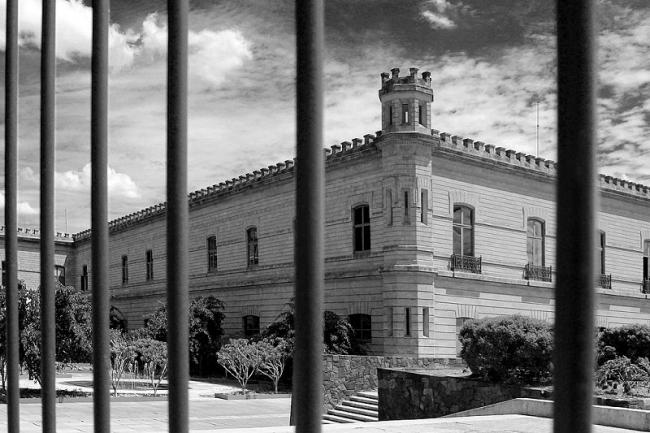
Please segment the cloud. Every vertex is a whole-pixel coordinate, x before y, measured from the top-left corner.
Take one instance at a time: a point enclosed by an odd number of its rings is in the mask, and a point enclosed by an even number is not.
[[[426,19],[433,28],[438,29],[452,29],[457,27],[456,23],[447,17],[441,14],[432,12],[427,10],[422,12],[422,17]]]
[[[81,170],[70,170],[62,172],[55,172],[55,188],[70,192],[89,191],[91,186],[91,164],[87,163]],[[123,173],[119,173],[108,165],[108,194],[122,198],[140,198],[140,193],[136,184],[129,175]],[[26,167],[21,170],[21,177],[25,180],[38,184],[41,181],[30,167]]]
[[[19,215],[28,216],[33,216],[39,214],[39,210],[34,208],[27,202],[17,202],[17,210]],[[4,191],[0,191],[0,208],[4,209],[5,205],[5,195]]]
[[[420,16],[426,20],[432,28],[436,29],[449,30],[457,27],[455,20],[463,9],[466,9],[462,3],[453,4],[446,0],[428,0],[422,5],[421,9]]]

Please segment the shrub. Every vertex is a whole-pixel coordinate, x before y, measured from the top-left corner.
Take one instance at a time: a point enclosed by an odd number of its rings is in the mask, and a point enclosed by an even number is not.
[[[121,382],[123,374],[130,369],[134,369],[135,362],[137,355],[132,339],[129,335],[124,333],[119,330],[111,329],[110,334],[111,366],[111,383],[114,391],[114,395],[117,396],[117,391]]]
[[[475,376],[492,381],[501,381],[513,383],[531,383],[544,381],[550,378],[552,354],[552,330],[550,325],[543,321],[516,315],[467,321],[461,329],[459,339],[462,345],[461,356]]]
[[[632,363],[630,359],[625,356],[621,356],[607,361],[596,370],[596,382],[598,386],[604,389],[611,387],[616,390],[619,385],[623,387],[623,393],[629,395],[634,387],[642,383],[647,383],[650,378],[650,366],[646,358],[639,358],[639,365]]]
[[[217,355],[217,362],[233,376],[239,383],[243,393],[245,393],[248,381],[257,372],[262,359],[262,355],[260,349],[257,344],[246,339],[233,339],[230,343],[223,345]]]
[[[290,344],[286,340],[277,338],[275,339],[268,339],[266,338],[255,343],[260,351],[261,359],[257,369],[261,374],[271,379],[274,385],[274,393],[278,393],[278,383],[284,372],[286,363],[293,349]]]
[[[608,361],[618,357],[627,357],[632,363],[636,363],[639,358],[650,358],[650,327],[646,325],[627,325],[615,328],[607,328],[602,331],[599,336],[597,355],[597,361],[598,365],[602,365]]]
[[[133,343],[135,352],[137,352],[143,367],[143,373],[148,379],[155,395],[162,380],[166,377],[168,365],[167,348],[167,344],[160,341],[148,338],[135,340]]]

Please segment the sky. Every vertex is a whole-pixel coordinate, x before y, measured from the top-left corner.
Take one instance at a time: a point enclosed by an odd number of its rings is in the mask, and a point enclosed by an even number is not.
[[[411,66],[431,73],[435,100],[432,104],[432,128],[535,155],[539,136],[539,156],[556,160],[556,73],[554,0],[326,0],[325,124],[324,142],[327,147],[381,129],[379,100],[380,74],[398,66],[406,73]],[[295,156],[295,36],[293,2],[284,0],[190,0],[189,32],[189,191],[200,189]],[[165,170],[166,0],[115,0],[111,1],[109,104],[109,218],[113,219],[165,200]],[[600,172],[649,185],[650,177],[650,3],[646,0],[598,0],[599,83],[598,94],[598,160]],[[91,1],[57,0],[56,153],[56,231],[75,233],[90,227],[90,107]],[[19,177],[19,226],[38,228],[39,122],[40,0],[20,0]],[[1,95],[4,101],[5,0],[0,1]],[[0,108],[0,139],[4,142],[4,107]],[[4,208],[4,192],[0,192],[0,207]],[[535,124],[539,110],[539,134]],[[4,165],[0,181],[4,185]]]

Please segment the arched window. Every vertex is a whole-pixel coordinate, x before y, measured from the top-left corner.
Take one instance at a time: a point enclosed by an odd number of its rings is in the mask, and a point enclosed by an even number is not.
[[[369,251],[371,246],[370,239],[370,228],[369,205],[362,205],[354,208],[353,211],[353,232],[354,252]]]
[[[65,286],[65,266],[55,265],[55,277],[56,279],[61,285]]]
[[[253,315],[247,315],[242,318],[244,334],[247,338],[248,337],[260,334],[260,323],[259,316]]]
[[[247,230],[247,256],[248,258],[247,263],[249,267],[255,265],[259,264],[258,248],[258,244],[257,227],[252,227]]]
[[[474,256],[474,210],[468,207],[461,205],[455,205],[453,215],[453,252],[455,255],[470,256]]]
[[[527,224],[527,251],[528,263],[535,266],[544,266],[545,262],[545,227],[543,221],[537,219],[529,218]]]
[[[471,318],[465,317],[457,317],[456,320],[456,355],[460,357],[461,352],[462,348],[462,344],[460,340],[460,333],[463,326],[467,321],[471,320]]]
[[[360,340],[369,341],[371,340],[372,333],[371,330],[371,316],[367,314],[352,314],[348,316],[349,322],[353,329],[355,333],[356,338]]]

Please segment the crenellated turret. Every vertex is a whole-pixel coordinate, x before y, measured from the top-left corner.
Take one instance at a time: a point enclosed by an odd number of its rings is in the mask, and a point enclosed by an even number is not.
[[[382,104],[382,133],[399,132],[419,132],[425,134],[430,134],[431,123],[430,116],[430,105],[434,98],[431,86],[431,72],[424,72],[418,77],[418,68],[409,68],[409,75],[400,78],[400,68],[393,68],[390,75],[385,72],[381,73],[381,88],[379,92],[379,97]]]

